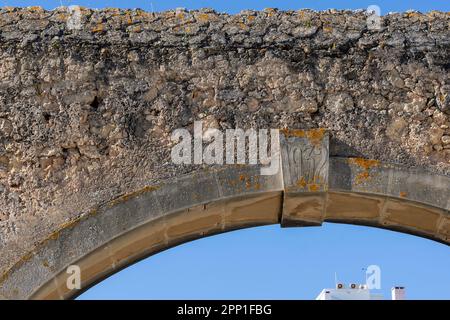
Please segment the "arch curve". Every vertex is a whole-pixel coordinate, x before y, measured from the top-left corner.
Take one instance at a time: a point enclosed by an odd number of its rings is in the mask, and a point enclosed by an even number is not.
[[[397,165],[372,162],[372,169],[363,159],[345,158],[330,158],[329,188],[322,192],[294,192],[286,186],[282,174],[261,177],[258,166],[231,166],[221,169],[200,171],[168,182],[159,186],[149,186],[131,194],[124,195],[92,211],[88,214],[64,226],[40,245],[37,250],[17,263],[3,280],[1,294],[8,298],[57,299],[73,298],[102,279],[141,259],[184,242],[232,230],[263,225],[278,224],[285,226],[316,226],[325,221],[373,226],[409,233],[450,244],[450,216],[445,192],[450,185],[450,179],[444,176],[431,176],[414,169],[404,169]],[[68,265],[78,265],[81,270],[81,290],[69,290],[66,285]],[[368,169],[370,178],[364,173]],[[361,181],[363,175],[367,181]]]

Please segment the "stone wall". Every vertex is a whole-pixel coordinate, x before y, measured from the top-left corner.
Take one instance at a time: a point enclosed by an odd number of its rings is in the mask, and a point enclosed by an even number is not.
[[[219,14],[210,10],[153,13],[112,9],[98,11],[82,9],[79,17],[65,8],[48,11],[34,7],[26,9],[3,8],[0,13],[0,271],[6,270],[55,230],[98,206],[119,196],[194,170],[191,166],[176,166],[170,162],[171,131],[181,127],[192,128],[193,120],[203,120],[211,128],[325,128],[329,130],[331,156],[361,157],[419,167],[434,173],[450,175],[450,31],[450,14],[441,12],[393,14],[382,17],[382,30],[368,30],[364,12],[338,11],[313,12],[309,10],[282,12],[271,9],[260,12],[248,11],[235,15]]]

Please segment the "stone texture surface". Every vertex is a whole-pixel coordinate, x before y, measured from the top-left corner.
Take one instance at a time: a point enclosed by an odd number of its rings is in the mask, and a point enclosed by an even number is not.
[[[187,12],[180,10],[153,14],[138,10],[126,11],[115,9],[97,11],[81,9],[79,29],[74,15],[65,8],[49,11],[34,7],[26,9],[4,8],[0,11],[0,272],[4,271],[60,226],[119,196],[194,170],[194,166],[176,166],[170,162],[171,132],[180,127],[192,128],[194,120],[204,119],[212,128],[327,128],[330,132],[330,156],[363,157],[410,166],[424,167],[431,172],[450,175],[450,31],[450,14],[441,12],[393,14],[382,17],[382,30],[368,30],[364,12],[338,11],[315,12],[311,11],[281,12],[271,9],[260,12],[246,11],[238,15],[219,14],[207,9]]]

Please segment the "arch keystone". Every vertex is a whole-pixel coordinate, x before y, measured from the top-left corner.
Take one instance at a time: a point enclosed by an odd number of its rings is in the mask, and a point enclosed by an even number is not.
[[[303,130],[281,130],[280,140],[281,150],[281,157],[284,186],[283,205],[281,223],[282,227],[297,226],[314,226],[321,225],[324,218],[324,212],[328,187],[329,155],[329,135],[326,129],[321,129]]]

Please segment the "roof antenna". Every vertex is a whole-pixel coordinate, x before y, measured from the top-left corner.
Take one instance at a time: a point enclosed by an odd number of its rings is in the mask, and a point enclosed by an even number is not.
[[[337,272],[335,270],[335,287],[337,287],[338,280],[337,276]]]

